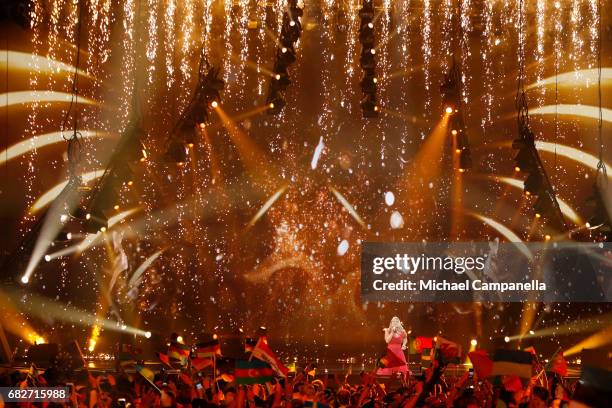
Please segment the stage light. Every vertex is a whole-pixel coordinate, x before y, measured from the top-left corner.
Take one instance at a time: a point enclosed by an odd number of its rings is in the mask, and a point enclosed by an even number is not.
[[[457,148],[455,151],[455,153],[461,153],[461,149]]]
[[[44,258],[46,262],[50,262],[51,260],[51,256],[49,255],[45,255]]]
[[[370,22],[367,24],[368,28],[373,29],[374,27],[373,23],[371,22]]]
[[[218,106],[218,102],[214,100],[211,102],[211,106],[214,108],[217,108]]]
[[[281,50],[282,53],[286,53],[287,52],[287,48],[286,47],[282,47]]]
[[[376,51],[373,47],[370,51],[371,54],[374,55],[376,54]]]
[[[91,219],[91,215],[92,214],[88,213],[85,215],[85,219],[87,220],[90,220]]]
[[[63,223],[67,221],[68,219],[68,215],[64,214],[63,213],[60,217],[60,221]]]
[[[63,231],[60,231],[55,239],[56,241],[63,242],[68,241],[72,239],[72,233]]]
[[[292,27],[295,26],[295,21],[290,21],[289,25]]]
[[[533,330],[529,330],[529,334],[531,335],[535,335],[535,331]]]
[[[451,106],[447,106],[445,109],[445,111],[447,114],[451,114],[453,112],[453,108]]]
[[[541,216],[541,214],[539,213],[535,213],[535,217],[539,219]]]
[[[120,208],[118,204],[117,204],[113,206],[114,210],[119,210],[119,208]]]
[[[184,340],[183,341],[183,337],[179,335],[180,336],[177,336],[176,340],[177,342],[182,344]]]
[[[268,105],[270,109],[273,109],[275,107],[274,103],[270,102],[272,103],[268,103],[270,104]]]
[[[455,136],[456,136],[458,132],[457,131],[456,129],[452,129],[451,132],[452,135]]]
[[[212,335],[213,339],[213,340],[217,340],[218,339],[218,335],[216,333]]]
[[[509,336],[505,336],[504,338],[504,342],[508,343],[510,342],[510,338]]]
[[[514,169],[516,173],[517,172],[520,172],[521,170],[521,168],[517,166],[516,165]]]
[[[281,76],[280,74],[276,74],[275,77],[276,80],[280,80]]]
[[[545,238],[546,241],[548,241],[552,238],[551,235],[547,234],[546,234],[544,238]]]
[[[45,344],[46,342],[46,341],[43,337],[39,336],[35,338],[34,343],[36,345]]]
[[[144,334],[145,337],[147,338],[151,338],[151,334],[152,335],[150,331],[146,331]]]
[[[471,339],[470,344],[470,345],[474,347],[477,346],[478,342],[477,339]]]
[[[132,186],[133,185],[133,181],[131,180],[127,182],[128,187],[129,186]]]
[[[461,173],[465,172],[467,170],[464,168],[460,168],[457,170]]]
[[[104,232],[108,229],[106,227],[102,226],[100,229],[101,232]]]

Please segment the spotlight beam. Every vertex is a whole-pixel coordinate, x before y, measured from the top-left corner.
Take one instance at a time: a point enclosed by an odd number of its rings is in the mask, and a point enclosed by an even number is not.
[[[248,225],[250,227],[254,225],[273,205],[283,194],[286,190],[288,186],[283,186],[274,193],[263,205],[249,222]]]
[[[98,325],[107,330],[121,332],[125,332],[136,335],[146,337],[146,331],[125,325],[121,322],[108,319],[97,319],[95,315],[85,311],[54,300],[33,294],[29,294],[27,302],[18,301],[21,295],[16,292],[7,294],[16,302],[21,305],[21,309],[28,314],[39,318],[46,319],[52,318],[61,321],[87,327]]]
[[[509,336],[511,341],[520,339],[521,337],[524,339],[564,335],[571,335],[579,333],[595,331],[603,327],[607,327],[612,325],[612,313],[607,314],[602,316],[598,316],[561,325],[544,328],[524,335],[519,335]]]
[[[8,59],[8,68],[31,72],[32,66],[36,66],[41,72],[53,74],[61,72],[72,75],[75,71],[75,67],[58,60],[48,58],[38,55],[11,50],[1,49],[0,53],[6,57],[0,62],[0,67],[6,69]],[[77,74],[84,77],[93,79],[94,77],[87,72],[79,68],[76,69]]]
[[[143,274],[150,265],[163,253],[165,249],[163,249],[156,252],[146,259],[135,271],[129,280],[128,285],[130,288],[134,287],[138,285],[141,279],[140,279]]]
[[[612,343],[612,324],[610,326],[590,336],[571,347],[563,352],[564,356],[569,356],[574,355],[581,352],[584,348],[591,349],[602,347]]]
[[[598,79],[598,69],[593,69],[579,70],[560,74],[556,76],[548,77],[530,84],[527,89],[546,86],[555,85],[556,83],[561,86],[580,85],[588,83],[597,83]],[[612,81],[612,68],[602,68],[601,73],[601,77],[602,81]]]
[[[0,164],[4,164],[13,159],[19,157],[37,149],[65,141],[65,140],[61,132],[53,132],[49,133],[37,135],[17,143],[0,153]],[[90,130],[79,131],[81,138],[102,138],[115,136],[115,133],[110,132]]]
[[[38,103],[50,103],[54,102],[61,103],[70,103],[72,96],[70,93],[51,91],[42,91],[34,90],[32,91],[17,91],[0,94],[0,106],[3,107],[25,104]],[[80,104],[96,105],[99,103],[89,98],[79,97],[77,102]]]
[[[466,211],[467,214],[483,222],[501,234],[505,238],[510,242],[515,244],[515,245],[530,261],[533,257],[533,255],[529,249],[524,243],[522,239],[511,230],[507,227],[499,222],[489,217],[485,216],[481,214]]]
[[[34,203],[29,210],[30,215],[36,213],[48,205],[56,199],[62,191],[68,185],[68,180],[58,184],[46,192],[37,199]],[[82,182],[86,183],[94,180],[100,177],[104,174],[104,168],[99,170],[91,171],[80,175]]]
[[[596,171],[599,160],[596,156],[575,148],[561,144],[556,144],[551,142],[537,141],[535,143],[537,150],[559,155],[580,163]],[[603,162],[607,169],[611,169],[612,168],[608,162]],[[607,177],[612,179],[612,172],[610,172]]]
[[[568,218],[573,222],[578,225],[582,225],[583,222],[580,216],[570,207],[568,203],[561,199],[557,197],[560,209],[564,216]],[[490,178],[521,190],[523,190],[523,180],[518,179],[509,177],[495,176],[487,176]]]
[[[367,229],[367,226],[363,220],[354,208],[342,194],[337,190],[333,187],[330,186],[329,188],[332,192],[336,198],[348,212],[359,224],[362,228]]]
[[[558,114],[558,115],[582,117],[588,119],[599,120],[599,107],[590,105],[570,104],[559,104],[557,105],[547,105],[535,108],[529,111],[530,114],[535,115],[553,115]],[[612,109],[602,108],[602,119],[603,121],[612,123]]]

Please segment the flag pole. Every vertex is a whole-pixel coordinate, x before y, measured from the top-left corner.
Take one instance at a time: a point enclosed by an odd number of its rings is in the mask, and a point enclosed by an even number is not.
[[[214,353],[213,356],[213,382],[215,396],[217,393],[217,387],[216,368],[216,353]]]

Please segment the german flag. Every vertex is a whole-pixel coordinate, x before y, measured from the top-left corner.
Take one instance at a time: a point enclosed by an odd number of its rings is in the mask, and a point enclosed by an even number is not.
[[[519,350],[499,349],[494,352],[491,375],[516,375],[523,378],[532,378],[532,369],[533,355],[529,352]]]
[[[190,355],[190,347],[186,345],[176,342],[172,342],[168,349],[168,357],[181,361],[181,364],[186,364],[187,360]]]
[[[191,366],[197,371],[201,371],[207,367],[209,366],[213,366],[213,360],[209,358],[200,358],[196,357],[192,359],[191,360]]]
[[[274,371],[269,364],[259,360],[253,360],[249,361],[245,360],[236,360],[235,371],[235,379],[237,384],[264,384],[270,381],[274,378]]]
[[[196,351],[195,353],[197,358],[203,358],[217,356],[221,355],[220,345],[218,340],[213,340],[208,342],[200,343],[196,346]]]
[[[386,354],[384,355],[378,359],[377,363],[378,367],[383,368],[385,368],[389,366],[390,362],[390,360]]]
[[[156,352],[158,359],[169,368],[173,368],[170,362],[169,356],[165,354],[160,352]]]

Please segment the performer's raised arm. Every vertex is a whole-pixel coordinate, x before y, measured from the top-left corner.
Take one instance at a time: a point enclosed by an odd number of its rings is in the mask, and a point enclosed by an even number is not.
[[[393,336],[393,333],[392,329],[388,328],[384,328],[383,330],[384,332],[384,336],[386,343],[389,343],[391,340]]]

